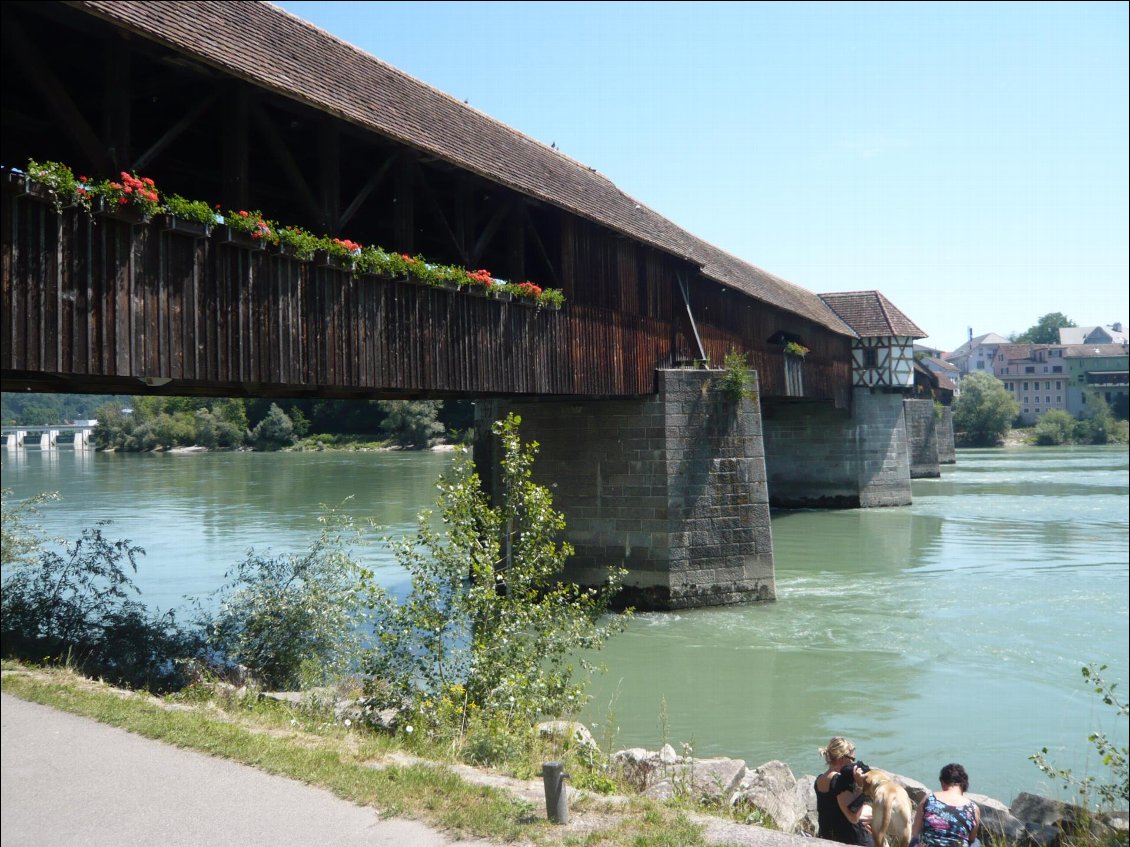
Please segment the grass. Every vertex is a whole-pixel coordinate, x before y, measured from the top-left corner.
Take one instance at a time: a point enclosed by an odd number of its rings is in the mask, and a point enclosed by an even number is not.
[[[3,664],[2,690],[7,694],[102,722],[152,739],[213,755],[329,790],[337,796],[389,816],[413,818],[456,836],[482,838],[500,842],[569,847],[694,847],[705,844],[702,827],[691,820],[684,809],[636,797],[620,806],[586,798],[574,804],[574,814],[590,813],[600,820],[599,829],[576,833],[547,823],[543,810],[503,790],[466,781],[445,764],[390,764],[390,755],[404,751],[399,741],[382,735],[345,728],[319,709],[248,696],[235,692],[193,690],[165,698],[118,690],[59,668],[30,668],[7,660]]]

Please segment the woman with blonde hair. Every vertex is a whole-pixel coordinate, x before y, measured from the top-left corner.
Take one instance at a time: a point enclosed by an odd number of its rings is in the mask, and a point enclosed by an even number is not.
[[[847,844],[871,846],[873,842],[868,825],[871,817],[871,805],[855,802],[861,799],[857,791],[857,775],[866,771],[866,766],[855,762],[855,746],[849,739],[834,736],[820,752],[826,765],[826,771],[815,779],[818,822],[818,837]]]

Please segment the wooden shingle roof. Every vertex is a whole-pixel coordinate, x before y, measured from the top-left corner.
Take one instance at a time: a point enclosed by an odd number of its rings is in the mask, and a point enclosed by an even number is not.
[[[447,161],[501,185],[583,217],[699,266],[704,276],[777,307],[801,315],[839,334],[853,334],[817,295],[728,254],[685,231],[619,189],[606,177],[293,15],[265,2],[116,2],[110,0],[85,0],[68,4],[227,73]]]
[[[926,333],[888,300],[880,291],[864,291],[820,294],[821,299],[853,330],[861,337],[885,337],[898,336],[914,338],[926,337]]]

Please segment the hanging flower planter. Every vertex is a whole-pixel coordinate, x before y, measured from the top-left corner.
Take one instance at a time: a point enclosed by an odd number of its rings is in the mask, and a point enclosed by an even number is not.
[[[9,172],[7,176],[17,195],[29,197],[46,202],[53,202],[57,196],[45,185],[31,178],[24,174]]]
[[[509,302],[513,299],[513,295],[509,292],[496,289],[492,289],[490,293],[493,299],[503,302]]]
[[[353,272],[353,258],[345,259],[323,250],[315,251],[314,258],[314,262],[316,266],[340,271]]]
[[[261,251],[266,247],[263,238],[256,238],[250,233],[239,230],[227,225],[217,227],[215,232],[220,244],[256,251]]]
[[[186,235],[198,239],[208,238],[211,231],[211,225],[168,214],[158,216],[157,221],[161,231]]]
[[[293,259],[297,259],[297,248],[290,244],[279,242],[268,246],[267,250],[270,255],[282,258]]]
[[[134,225],[140,225],[148,223],[151,219],[149,214],[145,210],[129,204],[121,204],[104,197],[95,197],[92,206],[92,213],[97,216]]]

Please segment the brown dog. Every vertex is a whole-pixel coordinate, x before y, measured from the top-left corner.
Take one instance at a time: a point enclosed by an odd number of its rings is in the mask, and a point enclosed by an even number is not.
[[[912,823],[914,812],[912,803],[904,787],[894,781],[890,775],[880,770],[873,768],[863,775],[863,790],[871,800],[873,808],[873,816],[871,826],[875,847],[890,847],[908,847],[911,836]]]

